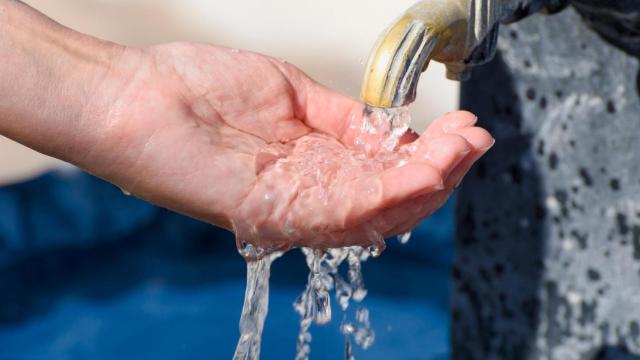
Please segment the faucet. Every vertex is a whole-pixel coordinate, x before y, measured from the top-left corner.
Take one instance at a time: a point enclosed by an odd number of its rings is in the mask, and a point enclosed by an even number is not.
[[[556,12],[566,6],[567,0],[423,0],[412,6],[394,23],[384,32],[374,47],[367,65],[360,98],[370,106],[386,108],[405,106],[415,101],[417,85],[421,74],[427,67],[431,59],[445,64],[447,78],[460,81],[467,80],[471,74],[471,68],[490,61],[495,53],[499,22],[508,23],[519,19],[537,11]]]

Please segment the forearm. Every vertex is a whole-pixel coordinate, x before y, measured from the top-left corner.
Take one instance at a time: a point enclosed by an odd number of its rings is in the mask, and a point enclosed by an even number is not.
[[[92,152],[92,148],[99,142],[100,132],[95,130],[103,125],[97,121],[101,116],[94,116],[105,108],[106,98],[99,90],[110,74],[112,65],[122,51],[122,47],[80,34],[58,24],[19,1],[9,0],[0,0],[0,135],[11,138],[36,150],[75,163],[83,163],[83,157]]]

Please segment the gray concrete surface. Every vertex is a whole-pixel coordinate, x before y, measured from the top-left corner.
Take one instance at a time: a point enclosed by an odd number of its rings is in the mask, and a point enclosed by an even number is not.
[[[498,143],[464,181],[459,194],[454,274],[452,343],[454,359],[640,359],[640,95],[637,52],[640,44],[640,1],[596,1],[581,2],[553,16],[534,15],[510,26],[502,26],[499,38],[499,53],[491,63],[475,69],[472,80],[462,85],[461,106],[478,114],[482,125],[491,129]]]

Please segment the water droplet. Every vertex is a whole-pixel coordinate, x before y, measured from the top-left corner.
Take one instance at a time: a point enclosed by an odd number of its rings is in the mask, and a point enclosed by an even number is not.
[[[344,279],[338,274],[335,275],[336,292],[335,296],[341,309],[344,311],[348,308],[352,293],[352,290]]]
[[[355,342],[361,347],[365,349],[369,348],[373,343],[375,338],[375,334],[371,327],[369,316],[369,311],[367,308],[360,306],[356,311],[356,326],[354,326],[354,330],[352,333],[354,337]]]
[[[341,332],[344,334],[352,334],[355,330],[355,328],[352,323],[346,322],[341,325]]]
[[[316,308],[314,322],[319,325],[325,325],[331,321],[331,312],[330,299],[328,291],[321,291],[316,294],[315,301]]]
[[[369,324],[369,313],[368,309],[363,307],[359,307],[356,311],[356,321],[357,321],[364,324]]]
[[[397,236],[398,240],[401,244],[405,244],[410,240],[412,233],[411,231],[405,233]]]
[[[352,345],[349,336],[345,336],[345,360],[355,360],[353,353]]]
[[[381,253],[379,246],[374,244],[375,245],[370,245],[368,248],[369,253],[374,257],[378,257]]]
[[[246,241],[242,241],[240,246],[238,250],[241,255],[245,258],[252,259],[254,259],[260,256],[262,252],[260,249],[258,249],[253,245]]]

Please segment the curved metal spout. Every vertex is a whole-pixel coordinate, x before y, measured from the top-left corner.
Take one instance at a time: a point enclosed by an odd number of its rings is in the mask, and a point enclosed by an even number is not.
[[[456,80],[463,80],[469,77],[468,65],[473,62],[468,59],[475,49],[493,28],[497,18],[492,6],[493,0],[425,0],[413,6],[384,33],[377,43],[369,59],[362,88],[361,97],[365,103],[378,107],[395,107],[407,105],[415,100],[417,86],[420,75],[426,68],[431,59],[442,62],[447,66],[447,77]],[[482,61],[487,61],[494,54],[490,48]],[[494,40],[487,45],[495,46]]]

